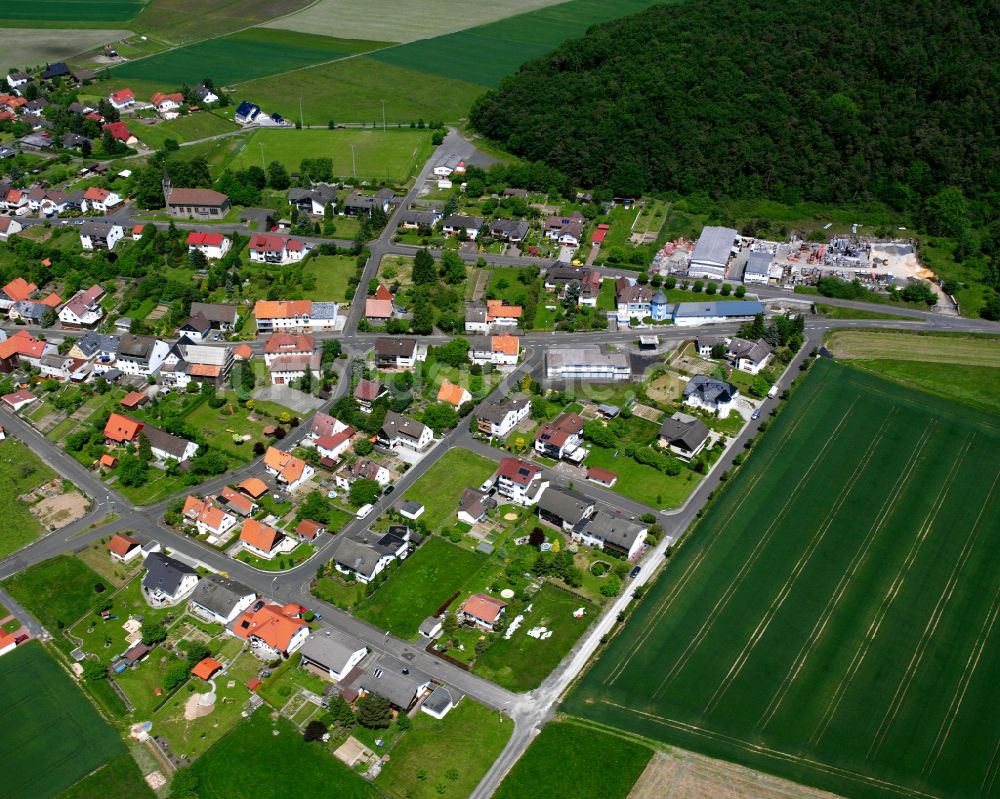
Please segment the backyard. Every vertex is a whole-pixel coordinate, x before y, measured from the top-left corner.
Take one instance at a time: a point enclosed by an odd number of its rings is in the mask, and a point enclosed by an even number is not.
[[[429,531],[436,529],[457,511],[462,492],[466,488],[477,488],[496,471],[496,463],[463,448],[451,448],[405,493],[404,499],[416,501],[424,505],[425,510],[421,518],[426,524]]]

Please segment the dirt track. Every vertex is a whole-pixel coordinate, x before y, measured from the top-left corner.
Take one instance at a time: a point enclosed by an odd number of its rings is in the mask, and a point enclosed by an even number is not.
[[[681,750],[672,750],[671,754],[657,753],[651,760],[630,793],[628,799],[839,799],[837,795],[800,785],[737,765]]]

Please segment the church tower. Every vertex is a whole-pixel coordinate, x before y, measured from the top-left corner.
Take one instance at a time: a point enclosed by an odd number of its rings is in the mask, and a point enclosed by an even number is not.
[[[163,194],[164,196],[165,206],[169,206],[170,197],[172,186],[170,178],[167,169],[166,164],[164,164],[163,172],[162,185]]]

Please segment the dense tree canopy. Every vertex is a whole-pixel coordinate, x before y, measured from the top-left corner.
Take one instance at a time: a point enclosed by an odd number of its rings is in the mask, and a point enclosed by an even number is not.
[[[548,163],[581,185],[609,188],[617,194],[636,195],[648,190],[707,191],[714,196],[767,197],[790,203],[800,200],[839,201],[875,196],[900,209],[916,210],[945,185],[954,185],[968,197],[996,189],[998,134],[997,46],[1000,16],[986,0],[946,3],[939,0],[887,0],[881,3],[760,0],[735,5],[723,0],[654,7],[638,15],[592,28],[584,38],[566,42],[550,55],[530,62],[476,102],[471,114],[472,125],[519,156]],[[933,202],[950,228],[959,199],[952,193]]]

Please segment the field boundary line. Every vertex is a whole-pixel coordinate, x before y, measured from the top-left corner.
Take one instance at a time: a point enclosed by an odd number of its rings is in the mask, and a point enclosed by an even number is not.
[[[934,422],[930,422],[925,427],[921,437],[910,456],[907,466],[900,474],[874,520],[865,539],[838,583],[836,589],[800,650],[792,665],[764,713],[758,721],[757,727],[766,727],[780,708],[788,692],[823,633],[832,615],[861,565],[865,560],[879,532],[885,528],[886,523],[909,481],[927,443]]]
[[[897,409],[892,407],[850,477],[841,488],[835,501],[793,567],[788,577],[761,618],[750,637],[705,707],[704,713],[711,713],[739,675],[753,652],[787,599],[815,551],[831,528],[834,517],[838,514],[860,478],[870,465],[873,456],[884,438],[886,428]]]
[[[834,692],[834,696],[820,720],[819,725],[810,740],[811,744],[817,744],[825,734],[841,702],[867,655],[869,649],[880,629],[881,625],[898,595],[921,548],[928,535],[949,491],[959,467],[968,451],[971,441],[970,437],[962,448],[951,467],[908,552],[886,592],[862,640],[856,649],[848,668]]]
[[[947,581],[939,596],[914,652],[873,740],[867,756],[868,759],[876,755],[881,748],[894,722],[920,667],[923,658],[960,580],[961,574],[978,540],[978,530],[983,514],[993,498],[992,492],[1000,475],[997,475],[974,523],[971,528]]]
[[[984,794],[989,790],[991,793],[997,777],[997,767],[1000,762],[1000,738],[998,738],[997,743],[983,779],[980,786],[980,793]]]
[[[704,560],[708,553],[721,537],[721,533],[751,495],[755,486],[765,475],[768,467],[774,463],[803,420],[807,418],[809,410],[823,392],[817,390],[793,424],[785,431],[781,440],[769,458],[766,465],[760,468],[749,484],[748,489],[738,503],[735,504],[724,523],[717,526],[717,532],[699,552],[678,582],[671,589],[651,615],[630,654],[619,662],[604,683],[612,686],[625,670],[634,656],[648,639],[656,626],[665,614],[680,591]]]
[[[831,775],[849,779],[906,796],[928,799],[940,799],[939,795],[913,788],[806,757],[796,755],[699,726],[673,719],[667,718],[602,699],[601,703],[617,709],[643,717],[653,722],[686,733],[695,735],[736,746],[744,751],[808,767]]]
[[[861,396],[857,396],[845,412],[793,489],[788,492],[787,498],[757,542],[737,574],[730,583],[723,594],[713,607],[700,629],[690,641],[650,698],[657,699],[662,691],[686,665],[691,655],[701,644],[720,614],[724,610],[760,557],[765,547],[769,542],[779,522],[783,519],[797,492],[823,459],[830,446],[839,434]]]

